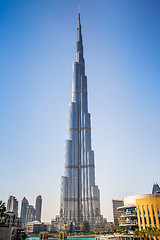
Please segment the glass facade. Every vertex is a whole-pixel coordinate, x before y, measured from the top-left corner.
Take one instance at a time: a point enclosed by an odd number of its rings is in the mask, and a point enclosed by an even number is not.
[[[123,213],[120,217],[120,221],[119,225],[123,227],[125,227],[130,230],[133,230],[138,227],[137,212],[136,206],[132,205],[134,206],[128,206],[120,207],[121,210],[122,208],[124,212]]]
[[[69,221],[80,222],[86,221],[93,222],[96,217],[100,216],[100,193],[97,185],[95,185],[95,174],[94,153],[91,146],[91,117],[88,111],[88,101],[87,82],[87,78],[85,75],[85,63],[83,55],[83,47],[81,30],[80,17],[80,13],[79,15],[78,22],[77,37],[75,58],[75,62],[73,64],[72,91],[72,101],[69,105],[69,120],[68,139],[66,140],[65,159],[65,176],[62,177],[61,182],[60,216],[65,220]]]
[[[21,212],[20,217],[22,220],[22,227],[26,227],[27,219],[27,209],[29,205],[28,200],[24,197],[22,201],[21,208]]]
[[[36,211],[36,221],[37,221],[41,222],[41,218],[42,206],[42,197],[40,194],[38,197],[37,195],[36,202],[36,207],[35,205]]]

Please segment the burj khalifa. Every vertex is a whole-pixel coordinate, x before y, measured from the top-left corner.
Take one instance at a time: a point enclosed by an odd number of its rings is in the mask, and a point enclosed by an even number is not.
[[[68,139],[66,140],[65,155],[65,172],[61,179],[60,213],[60,216],[66,221],[70,221],[79,223],[86,221],[90,223],[94,223],[95,219],[100,216],[100,192],[97,185],[95,183],[95,169],[94,152],[91,145],[91,116],[88,112],[88,99],[87,82],[87,78],[85,74],[85,62],[83,54],[83,44],[82,39],[80,17],[80,12],[78,19],[77,38],[75,57],[75,62],[73,62],[72,91],[72,100],[69,105],[69,118]]]

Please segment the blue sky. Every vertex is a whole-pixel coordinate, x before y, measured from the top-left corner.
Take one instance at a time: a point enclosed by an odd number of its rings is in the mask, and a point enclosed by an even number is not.
[[[1,200],[7,201],[9,194],[17,197],[20,205],[21,201],[24,196],[29,200],[30,204],[35,204],[35,199],[37,195],[41,194],[43,198],[43,211],[42,220],[49,221],[59,212],[60,177],[63,173],[64,161],[65,140],[68,136],[68,105],[71,100],[72,74],[72,64],[74,60],[78,11],[79,3],[81,10],[81,18],[85,61],[86,59],[86,74],[88,78],[89,104],[89,110],[92,120],[92,145],[95,152],[96,170],[96,181],[101,191],[101,206],[102,214],[112,221],[112,209],[111,202],[112,198],[120,198],[131,195],[151,192],[152,184],[156,181],[160,184],[160,43],[160,0],[136,0],[132,1],[126,0],[72,0],[62,1],[44,0],[4,1],[0,0],[0,115],[0,145],[1,177],[3,184],[0,191]]]

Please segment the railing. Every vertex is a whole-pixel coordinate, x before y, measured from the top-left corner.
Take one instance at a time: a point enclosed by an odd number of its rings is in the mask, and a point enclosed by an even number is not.
[[[120,216],[121,218],[124,217],[136,217],[137,216],[136,212],[135,214],[123,214]]]
[[[125,222],[121,222],[119,225],[121,226],[128,225],[138,225],[138,222],[136,221],[129,221]]]

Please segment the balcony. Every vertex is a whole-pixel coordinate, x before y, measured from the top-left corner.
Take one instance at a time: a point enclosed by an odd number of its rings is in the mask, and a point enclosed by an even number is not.
[[[136,220],[132,221],[129,221],[121,222],[120,221],[119,226],[138,226],[138,221]]]
[[[121,218],[132,217],[137,217],[137,213],[128,213],[126,214],[127,213],[123,214],[119,217]]]

